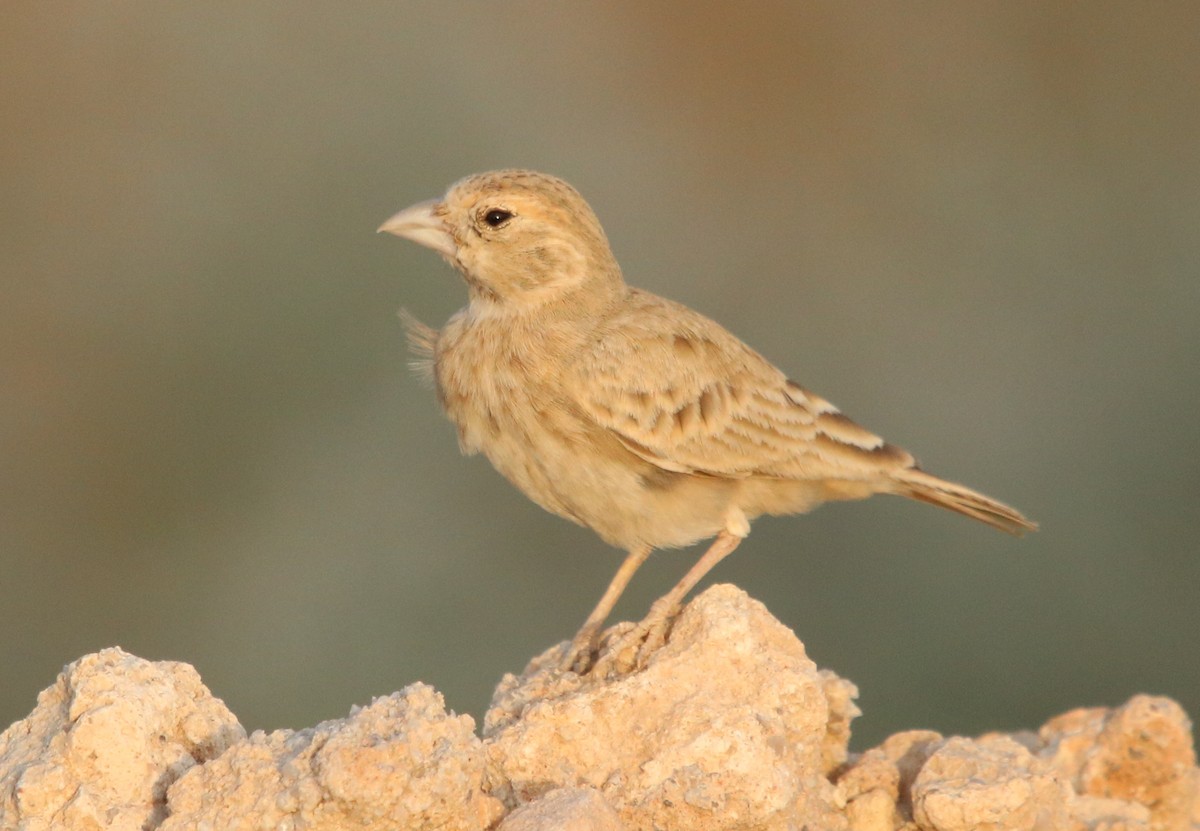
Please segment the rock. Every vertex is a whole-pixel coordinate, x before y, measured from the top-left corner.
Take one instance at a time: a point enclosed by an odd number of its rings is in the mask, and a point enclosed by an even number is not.
[[[942,743],[943,737],[934,731],[908,731],[890,736],[883,744],[859,756],[853,764],[840,771],[836,781],[838,803],[844,807],[852,831],[889,831],[894,828],[911,827],[911,786],[919,770],[934,749]]]
[[[679,617],[667,643],[640,671],[609,677],[563,673],[554,667],[558,646],[533,661],[522,676],[506,676],[497,690],[479,739],[470,718],[448,713],[438,692],[419,683],[314,728],[246,734],[187,664],[152,663],[111,648],[68,666],[29,716],[0,734],[0,831],[236,831],[262,828],[325,831],[365,828],[464,831],[637,831],[641,829],[822,829],[826,831],[1009,831],[1200,831],[1200,782],[1189,719],[1174,701],[1140,694],[1116,709],[1078,709],[1052,719],[1039,730],[963,739],[920,730],[899,733],[859,755],[847,752],[856,691],[852,684],[814,666],[800,642],[759,604],[731,586],[715,586],[697,597]],[[624,623],[607,632],[609,643],[621,643]]]
[[[160,826],[161,831],[182,831],[199,828],[233,831],[267,828],[300,828],[317,831],[359,828],[447,829],[481,831],[498,820],[503,809],[498,800],[481,792],[483,765],[481,747],[471,717],[446,714],[441,694],[424,684],[413,684],[400,692],[374,700],[369,706],[354,710],[348,718],[320,723],[317,727],[298,731],[257,732],[203,767],[194,768],[171,787],[169,794],[170,817]]]
[[[1076,823],[1075,827],[1087,831],[1150,831],[1151,825],[1150,811],[1143,805],[1127,801],[1084,796],[1078,796],[1072,801],[1071,814]]]
[[[822,674],[807,656],[801,643],[761,605],[731,586],[715,586],[696,598],[677,619],[667,644],[652,656],[644,670],[609,681],[556,670],[557,648],[536,659],[522,678],[507,677],[501,684],[484,723],[489,788],[513,807],[537,799],[553,788],[586,786],[600,791],[630,829],[731,829],[840,828],[846,824],[835,812],[834,789],[826,774],[845,758],[849,721],[855,715],[853,686],[831,674]]]
[[[167,787],[186,771],[215,757],[246,735],[231,712],[203,686],[194,668],[182,663],[147,661],[111,647],[66,666],[55,684],[42,692],[32,713],[0,734],[0,828],[33,831],[72,829],[106,829],[136,831],[157,826],[165,816]]]
[[[1116,709],[1094,708],[1076,710],[1050,720],[1037,733],[993,734],[973,740],[961,738],[944,739],[932,732],[900,733],[852,760],[837,775],[838,792],[852,829],[862,831],[881,829],[1070,829],[1074,831],[1183,831],[1200,828],[1200,772],[1197,768],[1189,720],[1178,705],[1168,699],[1140,695]]]
[[[1035,831],[1067,828],[1070,790],[1049,766],[1032,755],[1025,747],[1008,737],[996,736],[974,740],[956,737],[944,740],[924,762],[911,786],[912,816],[919,828],[931,831],[972,831],[976,829]]]
[[[617,813],[604,799],[598,791],[588,788],[563,788],[550,791],[534,802],[521,806],[511,813],[501,822],[496,831],[623,831],[624,827]]]
[[[1190,721],[1179,705],[1167,698],[1139,695],[1115,710],[1096,708],[1074,710],[1051,720],[1039,731],[1039,753],[1053,763],[1082,798],[1100,799],[1103,806],[1115,802],[1143,806],[1148,812],[1149,828],[1173,831],[1200,825],[1200,786],[1200,773],[1197,769]]]

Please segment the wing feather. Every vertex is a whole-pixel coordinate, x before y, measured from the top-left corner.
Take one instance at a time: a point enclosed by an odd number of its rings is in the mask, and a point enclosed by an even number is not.
[[[570,387],[581,391],[579,406],[591,418],[610,431],[633,453],[666,470],[735,478],[751,477],[864,479],[915,465],[912,456],[851,421],[829,402],[788,380],[777,368],[716,323],[687,308],[645,292],[632,290],[627,304],[599,330],[596,339],[573,366],[579,381]]]

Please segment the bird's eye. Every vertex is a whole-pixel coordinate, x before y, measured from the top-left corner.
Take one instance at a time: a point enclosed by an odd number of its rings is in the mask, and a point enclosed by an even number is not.
[[[484,220],[486,224],[493,228],[497,228],[504,224],[514,216],[513,212],[502,209],[490,209],[484,216]]]

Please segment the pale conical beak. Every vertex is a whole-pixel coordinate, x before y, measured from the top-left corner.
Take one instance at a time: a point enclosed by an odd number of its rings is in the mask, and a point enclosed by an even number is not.
[[[408,239],[433,250],[447,257],[453,258],[458,250],[455,241],[438,212],[440,205],[439,200],[430,200],[416,204],[397,213],[384,222],[376,232],[386,232]]]

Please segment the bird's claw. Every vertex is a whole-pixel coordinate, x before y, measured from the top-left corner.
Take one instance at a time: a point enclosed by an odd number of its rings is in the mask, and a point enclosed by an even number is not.
[[[675,604],[668,605],[655,603],[642,621],[621,633],[616,632],[602,645],[599,655],[591,666],[590,671],[595,677],[614,678],[644,669],[653,655],[665,645],[679,609]]]
[[[563,672],[572,672],[578,675],[584,675],[590,670],[596,658],[598,631],[581,630],[566,647],[558,662],[558,669]]]

